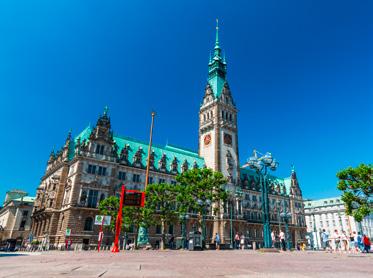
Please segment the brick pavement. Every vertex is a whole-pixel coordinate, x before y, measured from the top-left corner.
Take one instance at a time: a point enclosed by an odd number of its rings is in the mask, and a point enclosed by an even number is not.
[[[223,251],[171,251],[131,251],[114,254],[107,251],[99,253],[91,251],[87,252],[71,252],[52,251],[43,253],[19,254],[19,256],[5,256],[0,253],[0,277],[101,277],[105,278],[114,277],[241,277],[373,277],[373,255],[358,254],[360,255],[334,254],[319,252],[261,253],[247,250]]]

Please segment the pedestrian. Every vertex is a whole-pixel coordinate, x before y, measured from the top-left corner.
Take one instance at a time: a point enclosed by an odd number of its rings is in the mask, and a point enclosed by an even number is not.
[[[346,233],[345,231],[342,231],[341,239],[342,247],[343,250],[341,251],[346,251],[346,252],[348,251],[349,243],[349,238]]]
[[[172,234],[169,240],[169,247],[170,249],[174,249],[174,237]]]
[[[285,251],[286,251],[285,237],[285,233],[281,230],[279,236],[281,244],[282,250]]]
[[[276,239],[274,231],[271,232],[272,247],[273,248],[275,248],[275,243]]]
[[[333,235],[334,243],[334,251],[336,252],[337,250],[340,251],[340,244],[341,238],[338,232],[338,230],[335,230]]]
[[[220,250],[220,237],[219,233],[216,233],[215,235],[215,239],[214,239],[216,250]]]
[[[240,240],[240,236],[239,236],[238,232],[237,232],[234,239],[235,245],[235,249],[239,249]]]
[[[349,253],[356,253],[355,242],[355,237],[356,233],[354,230],[353,233],[350,233],[349,240]]]
[[[363,237],[362,241],[363,241],[364,248],[363,252],[366,251],[364,252],[368,253],[370,252],[371,244],[370,240],[368,236],[364,234]]]
[[[362,239],[363,239],[361,235],[361,232],[358,232],[357,239],[357,245],[359,252],[362,252],[364,248],[363,242]]]
[[[325,231],[325,230],[324,228],[321,234],[322,243],[322,247],[324,251],[328,249],[329,249],[329,233]]]
[[[244,250],[245,248],[245,236],[242,234],[241,233],[240,242],[241,250]]]

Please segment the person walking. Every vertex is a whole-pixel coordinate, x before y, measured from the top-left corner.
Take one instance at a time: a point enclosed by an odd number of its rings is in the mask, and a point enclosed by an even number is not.
[[[350,233],[349,240],[349,253],[356,253],[355,242],[355,237],[356,233],[355,231],[352,233]]]
[[[239,232],[237,232],[234,239],[235,245],[235,249],[239,249],[240,237],[238,233]]]
[[[364,234],[363,237],[362,241],[363,241],[364,248],[363,252],[366,251],[364,252],[368,253],[370,252],[371,244],[370,240],[368,236]]]
[[[323,229],[321,235],[322,243],[322,247],[325,252],[328,248],[329,250],[329,233],[324,230],[326,229]]]
[[[281,244],[282,250],[285,251],[286,251],[285,237],[285,233],[281,230],[279,236]]]
[[[240,244],[241,250],[244,250],[245,248],[245,238],[244,234],[241,234],[240,240]]]
[[[214,239],[216,250],[220,250],[220,237],[219,233],[216,233],[215,235],[215,239]]]

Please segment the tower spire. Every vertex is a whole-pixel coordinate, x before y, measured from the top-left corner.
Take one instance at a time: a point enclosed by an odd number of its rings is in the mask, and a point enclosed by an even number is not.
[[[216,37],[215,41],[214,54],[215,57],[220,57],[220,54],[221,50],[219,44],[219,30],[218,19],[216,19]]]

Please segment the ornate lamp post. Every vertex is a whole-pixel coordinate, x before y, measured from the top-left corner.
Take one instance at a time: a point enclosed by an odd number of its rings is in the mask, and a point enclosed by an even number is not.
[[[291,215],[290,211],[289,213],[285,207],[284,213],[283,211],[280,215],[284,220],[285,224],[285,233],[287,249],[290,250],[291,246],[290,245],[289,236],[290,236],[289,232],[288,223],[288,219],[290,219],[292,215]]]
[[[202,248],[205,249],[206,237],[206,226],[205,217],[207,209],[210,207],[211,203],[211,202],[209,199],[205,200],[198,199],[197,201],[198,205],[202,207]]]
[[[271,153],[267,152],[266,154],[259,153],[258,151],[254,150],[252,155],[247,163],[242,167],[249,167],[257,172],[260,177],[261,184],[262,198],[263,222],[263,230],[264,244],[264,248],[271,248],[272,244],[270,226],[270,221],[268,191],[267,176],[268,172],[268,168],[274,172],[278,166],[278,162],[273,158]]]
[[[233,211],[234,209],[233,202],[234,201],[230,202],[230,235],[230,249],[233,249]],[[237,188],[235,192],[234,196],[236,199],[242,197],[243,193],[241,189],[242,188]]]
[[[181,215],[180,218],[182,225],[182,232],[181,230],[182,234],[182,248],[185,249],[186,249],[187,243],[186,245],[187,234],[186,223],[189,218],[189,214],[185,213]]]
[[[316,244],[315,243],[314,248],[318,250],[319,249],[320,249],[319,245],[318,236],[318,232],[316,228],[315,213],[313,208],[312,213],[313,211],[312,217],[313,215],[313,227],[315,236],[315,240]]]

